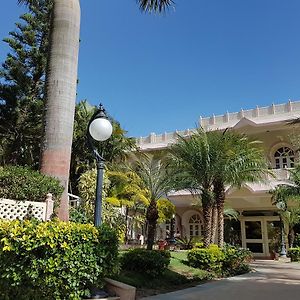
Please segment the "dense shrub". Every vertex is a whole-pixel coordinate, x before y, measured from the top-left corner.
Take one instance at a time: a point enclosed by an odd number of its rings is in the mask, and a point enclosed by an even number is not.
[[[222,264],[222,271],[223,275],[229,276],[232,275],[237,275],[245,273],[249,271],[250,271],[249,263],[252,259],[253,257],[252,252],[246,249],[239,248],[229,245],[225,245],[223,249],[222,250],[224,254],[224,258]]]
[[[225,276],[241,274],[249,271],[249,266],[248,264],[252,257],[252,255],[250,251],[244,249],[240,249],[233,246],[224,246],[224,248],[220,248],[216,245],[210,245],[209,248],[195,248],[189,251],[187,256],[189,264],[191,266],[205,270],[212,271]]]
[[[63,188],[57,179],[42,174],[37,171],[34,171],[28,168],[16,166],[7,166],[0,168],[0,198],[4,198],[18,200],[36,201],[39,202],[45,201],[47,193],[52,193],[54,200],[59,198],[63,192]]]
[[[111,229],[104,227],[98,229],[93,226],[56,221],[46,222],[39,222],[35,220],[16,221],[0,221],[0,299],[36,300],[41,299],[49,300],[60,299],[79,299],[88,292],[88,288],[93,284],[101,282],[103,278],[115,270],[118,251],[117,239],[115,234]]]
[[[187,257],[189,263],[192,267],[199,268],[205,270],[217,272],[221,272],[222,262],[224,259],[224,254],[220,248],[216,245],[210,245],[209,248],[195,248],[189,251]]]
[[[163,251],[140,249],[134,249],[125,252],[121,258],[121,266],[123,270],[134,271],[140,273],[147,274],[148,276],[153,278],[162,274],[167,268],[170,262],[170,253],[167,251]]]
[[[288,257],[290,257],[292,262],[296,262],[300,261],[300,247],[296,247],[298,248],[290,248],[288,251]]]

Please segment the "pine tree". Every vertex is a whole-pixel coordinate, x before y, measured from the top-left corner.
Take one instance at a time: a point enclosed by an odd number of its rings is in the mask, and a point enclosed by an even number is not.
[[[43,120],[44,98],[46,68],[51,14],[52,0],[37,0],[28,6],[28,12],[20,16],[20,22],[16,23],[16,29],[9,33],[9,37],[2,40],[9,45],[10,49],[5,61],[0,69],[0,164],[11,164],[28,165],[38,168],[40,151],[40,141],[43,131]]]

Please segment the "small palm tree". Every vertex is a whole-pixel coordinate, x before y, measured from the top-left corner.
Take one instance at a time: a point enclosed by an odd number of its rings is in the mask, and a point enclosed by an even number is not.
[[[152,250],[155,238],[157,222],[159,216],[157,204],[158,200],[164,199],[167,193],[171,190],[173,186],[173,182],[170,175],[168,162],[159,157],[151,155],[143,154],[145,155],[136,155],[136,159],[132,165],[132,170],[138,175],[142,182],[143,187],[148,190],[149,201],[149,205],[146,212],[146,219],[148,227],[147,242],[147,249]]]
[[[285,184],[277,186],[275,189],[270,191],[272,195],[272,204],[276,205],[278,203],[284,203],[285,210],[279,212],[282,220],[284,224],[285,230],[288,237],[289,242],[289,246],[292,247],[294,242],[294,226],[300,223],[300,207],[289,208],[288,204],[291,200],[299,204],[300,198],[300,165],[296,165],[294,169],[289,170],[291,183],[290,185]]]

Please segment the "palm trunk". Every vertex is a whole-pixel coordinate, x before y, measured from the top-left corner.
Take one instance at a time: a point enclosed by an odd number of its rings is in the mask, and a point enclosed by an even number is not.
[[[155,200],[151,200],[150,204],[147,210],[146,217],[148,226],[147,243],[147,250],[152,250],[153,248],[154,242],[155,240],[156,228],[158,217],[158,215],[157,204]]]
[[[41,156],[41,172],[48,175],[58,178],[65,189],[61,199],[58,214],[59,218],[63,220],[68,220],[69,213],[68,208],[68,183],[70,164],[74,117],[76,93],[78,56],[79,48],[80,14],[80,9],[79,0],[54,0],[50,45],[46,83],[45,130]]]
[[[202,191],[202,197],[201,197],[203,213],[204,223],[204,247],[206,247],[206,248],[210,245],[212,232],[212,215],[213,203],[212,194],[210,190],[206,189]]]
[[[212,229],[210,243],[212,244],[216,242],[216,236],[218,221],[218,213],[217,206],[214,204],[212,211]]]
[[[204,227],[204,247],[206,247],[206,248],[210,245],[212,228],[212,206],[208,205],[204,206],[203,207]]]
[[[216,203],[218,212],[218,226],[217,224],[218,230],[218,245],[219,247],[223,247],[224,243],[224,214],[225,194],[225,188],[222,182],[215,182],[214,187],[214,191],[216,199]]]

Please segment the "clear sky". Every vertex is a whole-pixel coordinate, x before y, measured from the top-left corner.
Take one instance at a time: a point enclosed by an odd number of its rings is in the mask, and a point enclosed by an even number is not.
[[[101,100],[111,115],[118,120],[131,136],[144,136],[152,132],[161,133],[167,131],[181,130],[194,127],[200,115],[207,116],[246,109],[294,100],[300,99],[300,0],[262,0],[176,0],[176,9],[162,16],[148,15],[142,13],[138,10],[135,0],[81,0],[82,12],[81,41],[79,72],[78,100],[85,99],[95,105]],[[0,0],[0,38],[5,37],[13,27],[23,9],[17,5],[17,0]],[[0,45],[0,61],[3,61],[8,50],[3,41]]]

